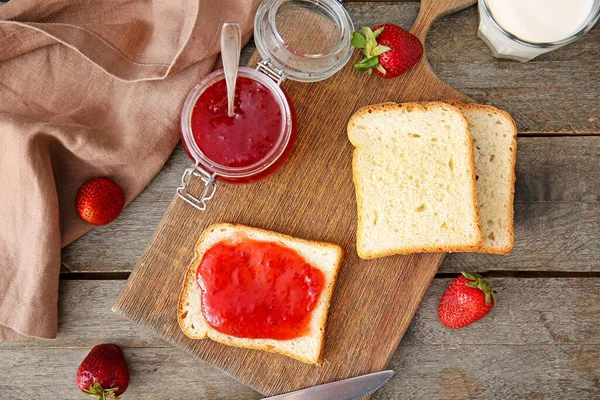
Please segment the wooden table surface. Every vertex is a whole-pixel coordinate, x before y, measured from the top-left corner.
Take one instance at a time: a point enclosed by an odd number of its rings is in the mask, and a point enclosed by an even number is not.
[[[515,216],[516,244],[512,255],[454,254],[447,256],[390,364],[397,374],[373,399],[599,399],[600,395],[600,26],[593,29],[579,41],[527,63],[497,60],[476,34],[478,22],[477,9],[472,7],[435,22],[425,43],[429,61],[440,78],[480,103],[492,104],[511,113],[519,127]],[[84,398],[75,385],[75,370],[91,347],[104,341],[122,345],[132,373],[131,385],[123,399],[259,399],[259,395],[223,373],[160,340],[142,328],[110,312],[112,306],[172,198],[188,159],[179,146],[154,181],[111,225],[98,228],[64,249],[60,286],[58,339],[0,344],[0,399]],[[437,305],[446,286],[461,270],[476,271],[487,276],[498,293],[498,304],[489,316],[474,325],[455,331],[444,328],[437,319]],[[357,27],[388,21],[409,28],[418,11],[418,1],[397,2],[350,2],[345,4]],[[254,47],[248,45],[242,59],[247,61]]]

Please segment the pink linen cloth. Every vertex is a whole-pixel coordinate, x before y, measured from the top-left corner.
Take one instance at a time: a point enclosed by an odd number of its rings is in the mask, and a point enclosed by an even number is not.
[[[177,1],[143,0],[116,1],[14,0],[0,7],[0,341],[56,337],[60,249],[93,228],[78,216],[74,203],[77,188],[90,177],[108,176],[124,189],[127,204],[139,194],[161,168],[178,141],[180,112],[185,97],[196,81],[213,69],[218,54],[221,24],[227,21],[240,23],[246,41],[250,37],[258,0],[181,0]]]

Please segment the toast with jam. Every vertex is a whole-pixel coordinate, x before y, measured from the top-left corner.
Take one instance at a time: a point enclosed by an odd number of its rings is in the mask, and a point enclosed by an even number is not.
[[[327,315],[343,253],[341,247],[335,244],[300,239],[274,232],[246,226],[226,223],[218,223],[207,228],[196,243],[194,257],[187,270],[179,300],[177,315],[179,324],[183,332],[192,339],[210,339],[227,345],[280,353],[309,364],[321,364]]]

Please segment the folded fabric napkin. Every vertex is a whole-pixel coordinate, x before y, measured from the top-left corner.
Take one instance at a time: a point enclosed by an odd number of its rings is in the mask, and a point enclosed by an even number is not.
[[[79,217],[75,208],[75,194],[81,184],[91,177],[108,176],[122,187],[128,203],[144,188],[163,165],[179,139],[179,118],[184,99],[195,82],[213,69],[219,49],[221,24],[226,21],[239,22],[246,41],[251,34],[253,19],[259,0],[190,0],[168,1],[136,0],[122,1],[14,0],[0,7],[0,341],[55,337],[57,330],[57,307],[60,264],[60,249],[92,228]]]

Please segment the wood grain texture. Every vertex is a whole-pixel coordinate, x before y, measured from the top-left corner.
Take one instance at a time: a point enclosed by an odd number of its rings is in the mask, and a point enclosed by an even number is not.
[[[600,345],[561,345],[551,346],[537,345],[517,346],[495,345],[471,346],[440,346],[410,347],[401,346],[390,365],[397,373],[373,398],[381,400],[420,399],[550,399],[558,400],[571,399],[598,399],[598,390]]]
[[[391,81],[356,75],[350,64],[333,77],[318,83],[285,82],[284,87],[293,99],[298,118],[298,140],[293,154],[283,170],[273,177],[256,184],[241,186],[221,185],[207,212],[201,213],[177,198],[172,201],[152,240],[115,305],[114,310],[154,331],[162,337],[223,370],[265,395],[285,392],[383,369],[388,363],[439,265],[442,254],[422,254],[365,261],[358,258],[355,247],[355,207],[350,160],[352,149],[345,135],[347,121],[354,111],[365,105],[387,101],[421,101],[443,99],[469,100],[435,77],[423,59],[408,73]],[[176,304],[184,273],[192,255],[193,244],[208,225],[217,222],[235,222],[268,229],[304,238],[329,241],[340,244],[346,252],[329,312],[322,367],[307,365],[281,355],[230,347],[207,340],[191,340],[181,333],[175,317]],[[475,0],[426,0],[414,25],[414,32],[423,37],[430,24],[440,15],[472,4]],[[353,95],[347,94],[349,85],[355,89]]]
[[[516,243],[514,252],[508,257],[502,256],[471,254],[449,254],[440,267],[440,272],[456,272],[463,268],[479,271],[499,270],[600,271],[600,252],[593,250],[600,248],[600,218],[597,204],[600,199],[600,137],[519,137],[518,142],[516,199]],[[171,200],[182,170],[188,165],[188,158],[179,146],[163,169],[141,195],[125,209],[121,217],[109,225],[96,229],[64,249],[62,258],[72,272],[131,271],[150,240],[154,231]]]
[[[452,254],[447,256],[440,270],[444,272],[477,271],[481,272],[497,270],[524,271],[600,271],[600,255],[598,251],[600,245],[600,203],[563,203],[515,203],[515,245],[511,254],[504,256],[480,254],[476,253]]]
[[[540,133],[557,133],[568,134],[587,133],[600,134],[600,105],[597,100],[600,87],[600,23],[578,41],[525,63],[495,59],[489,48],[476,35],[479,20],[476,6],[458,12],[443,17],[432,26],[425,41],[426,54],[433,70],[442,80],[462,93],[481,103],[494,105],[507,111],[513,116],[522,135]],[[347,8],[357,26],[366,25],[372,26],[381,23],[383,14],[386,20],[408,28],[420,9],[418,2],[408,3],[387,2],[383,3],[349,3]]]
[[[600,40],[600,25],[593,28],[580,39],[568,45],[542,55],[525,63],[495,58],[488,47],[476,34],[479,23],[478,7],[474,6],[442,18],[431,28],[426,40],[429,60],[435,65],[439,64],[470,63],[474,68],[484,64],[494,64],[505,68],[513,66],[524,71],[529,71],[531,66],[541,66],[569,62],[563,65],[574,67],[571,73],[584,72],[577,69],[585,69],[589,71],[597,70],[600,59],[600,48],[598,44]],[[591,93],[593,88],[586,88],[591,82],[578,82],[573,86],[566,88],[570,90],[582,90]],[[524,85],[533,85],[536,80],[530,78],[520,84]],[[410,8],[416,5],[403,4],[402,8]],[[536,82],[541,85],[553,82]],[[354,3],[349,8],[358,7]],[[379,4],[372,7],[385,7]],[[494,82],[494,84],[501,84],[504,82]],[[592,82],[596,86],[599,82]],[[367,2],[366,7],[370,6]],[[518,82],[515,78],[514,82]]]
[[[600,278],[575,278],[565,279],[543,278],[518,279],[510,278],[490,278],[488,281],[497,294],[498,303],[485,318],[465,328],[453,330],[445,328],[437,319],[437,311],[440,299],[452,279],[435,279],[427,293],[402,341],[401,346],[422,348],[432,346],[451,348],[455,346],[472,347],[493,345],[512,346],[566,344],[589,345],[600,345],[600,327],[597,322],[600,321]],[[496,372],[509,368],[509,366],[495,365]],[[494,374],[491,369],[486,372]]]
[[[121,317],[110,310],[125,285],[125,280],[108,280],[104,281],[84,280],[61,280],[59,287],[58,318],[58,331],[56,340],[34,340],[0,343],[0,348],[21,348],[46,347],[77,348],[90,348],[97,344],[114,342],[123,347],[173,347],[156,336],[151,335],[148,330]]]
[[[479,346],[443,345],[422,347],[412,346],[400,346],[389,366],[397,373],[386,385],[372,396],[372,400],[400,400],[515,399],[540,399],[553,400],[576,399],[586,400],[597,399],[599,372],[600,345],[504,345],[496,344]],[[126,348],[124,352],[132,373],[131,384],[122,399],[167,400],[193,399],[200,400],[240,400],[263,399],[260,394],[175,348]],[[3,362],[0,366],[2,400],[45,400],[49,398],[74,399],[85,399],[75,385],[75,370],[90,349],[0,349]]]
[[[231,378],[227,377],[207,364],[188,355],[175,348],[124,348],[124,354],[129,366],[131,377],[130,385],[122,398],[127,399],[159,400],[200,399],[222,400],[231,399],[261,399],[260,395]],[[84,399],[89,398],[78,390],[75,378],[77,368],[91,348],[86,348],[0,349],[0,356],[4,360],[0,365],[0,391],[4,400]]]
[[[440,298],[451,279],[434,279],[390,364],[397,374],[381,391],[373,395],[374,399],[536,398],[557,399],[573,398],[584,399],[593,398],[600,375],[600,306],[600,279],[510,279],[490,279],[490,283],[498,293],[499,302],[489,316],[466,328],[458,330],[445,329],[437,320],[437,308]],[[136,324],[118,317],[110,312],[110,306],[124,285],[124,281],[62,281],[61,286],[58,339],[54,341],[39,340],[22,343],[0,343],[0,390],[3,399],[43,399],[60,390],[63,398],[80,398],[74,383],[74,371],[90,348],[99,342],[115,342],[123,347],[132,371],[132,381],[125,398],[172,399],[255,399],[258,395],[205,363],[169,346],[164,341],[152,337]]]
[[[440,299],[451,279],[434,279],[415,315],[402,341],[400,346],[459,345],[492,345],[561,344],[600,345],[600,306],[600,278],[574,278],[570,279],[542,278],[519,279],[509,278],[490,278],[489,282],[497,292],[499,301],[489,316],[465,329],[455,330],[446,329],[437,319],[437,309]],[[37,340],[1,343],[0,348],[31,348],[40,347],[89,348],[101,342],[114,342],[126,348],[154,347],[173,347],[161,339],[152,335],[146,329],[111,312],[111,307],[125,285],[125,281],[117,280],[98,281],[86,280],[61,281],[59,303],[59,331],[56,340]]]

